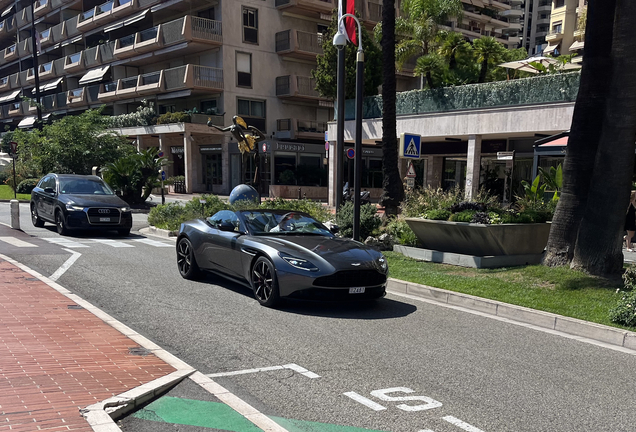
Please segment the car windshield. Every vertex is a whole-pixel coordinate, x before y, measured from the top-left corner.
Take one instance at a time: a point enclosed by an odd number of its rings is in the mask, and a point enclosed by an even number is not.
[[[60,179],[60,194],[76,194],[99,195],[114,195],[114,193],[106,183],[96,179],[78,179],[75,178],[71,179]]]
[[[266,211],[245,211],[241,212],[251,233],[258,235],[283,235],[296,234],[319,235],[331,237],[333,235],[328,228],[308,215],[297,212],[274,212]]]

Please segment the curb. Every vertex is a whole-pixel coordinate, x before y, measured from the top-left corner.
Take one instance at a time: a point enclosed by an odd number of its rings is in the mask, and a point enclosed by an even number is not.
[[[142,234],[147,235],[151,235],[164,238],[176,239],[176,237],[173,231],[166,230],[164,229],[160,229],[154,226],[151,225],[145,228],[142,228],[138,231]]]
[[[176,371],[135,388],[83,408],[80,412],[94,432],[121,432],[115,421],[152,399],[159,396],[167,390],[188,377],[264,431],[279,432],[289,432],[289,431],[205,375],[148,339],[80,297],[47,277],[7,256],[0,254],[0,259],[10,263],[43,282],[50,287],[90,312],[94,315],[168,364],[176,369]]]
[[[551,313],[474,296],[468,294],[458,293],[425,285],[389,278],[387,285],[387,290],[395,293],[406,294],[440,303],[464,308],[480,312],[485,314],[533,325],[538,327],[561,332],[636,351],[636,332],[634,332]]]

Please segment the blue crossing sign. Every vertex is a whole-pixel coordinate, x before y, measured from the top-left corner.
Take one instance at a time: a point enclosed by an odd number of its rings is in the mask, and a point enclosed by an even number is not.
[[[399,156],[402,158],[408,158],[419,159],[421,151],[421,135],[402,133],[400,136],[400,149]]]

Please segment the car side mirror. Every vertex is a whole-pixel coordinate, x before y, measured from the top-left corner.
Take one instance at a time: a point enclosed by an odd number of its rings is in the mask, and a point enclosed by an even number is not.
[[[222,222],[218,225],[218,229],[222,231],[232,232],[235,231],[235,225],[230,222]]]
[[[333,234],[337,234],[339,231],[339,227],[335,225],[332,225],[329,229],[329,231]]]
[[[53,188],[49,187],[45,187],[44,190],[44,192],[50,194],[54,194],[54,192],[55,192]]]

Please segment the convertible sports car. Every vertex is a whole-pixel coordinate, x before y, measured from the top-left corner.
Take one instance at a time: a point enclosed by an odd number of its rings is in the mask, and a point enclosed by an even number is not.
[[[276,210],[245,210],[235,211],[223,210],[208,218],[189,221],[181,225],[177,240],[177,264],[181,276],[186,279],[195,279],[200,276],[201,270],[210,271],[253,288],[256,300],[262,305],[270,307],[278,303],[281,297],[313,296],[330,298],[361,299],[376,299],[384,296],[388,272],[387,261],[381,253],[356,241],[337,237],[324,225],[303,212]]]

